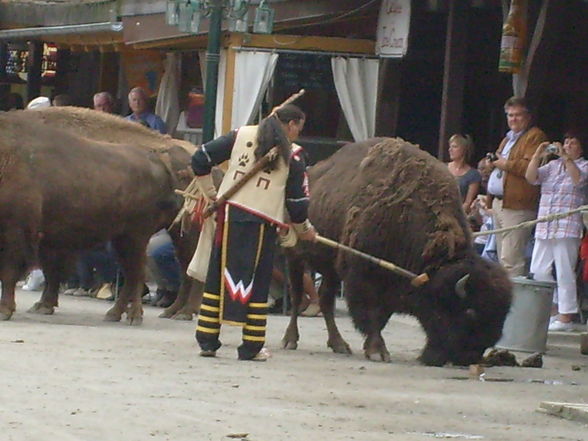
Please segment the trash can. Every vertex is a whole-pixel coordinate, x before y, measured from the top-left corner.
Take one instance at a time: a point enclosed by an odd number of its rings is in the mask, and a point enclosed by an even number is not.
[[[547,334],[552,303],[553,293],[556,283],[554,282],[538,281],[521,277],[514,277],[512,281],[513,285],[513,297],[511,307],[504,324],[502,338],[494,345],[498,348],[526,352],[546,352]]]

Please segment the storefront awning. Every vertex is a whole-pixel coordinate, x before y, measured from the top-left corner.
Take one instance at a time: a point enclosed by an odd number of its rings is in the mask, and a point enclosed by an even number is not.
[[[123,22],[104,22],[85,24],[24,28],[5,30],[0,31],[0,41],[13,42],[27,40],[41,40],[58,44],[61,47],[72,47],[76,46],[88,48],[88,47],[101,48],[107,47],[115,51],[123,42]]]

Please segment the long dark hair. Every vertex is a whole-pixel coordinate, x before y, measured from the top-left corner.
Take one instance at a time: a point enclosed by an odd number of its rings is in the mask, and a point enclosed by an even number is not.
[[[291,121],[298,122],[306,118],[304,112],[298,107],[292,104],[288,104],[279,108],[271,115],[263,119],[258,126],[257,137],[257,147],[254,152],[256,161],[265,155],[272,147],[277,146],[279,151],[279,155],[288,164],[291,153],[290,148],[291,144],[283,129],[282,124],[287,124]],[[270,168],[275,168],[276,160]]]

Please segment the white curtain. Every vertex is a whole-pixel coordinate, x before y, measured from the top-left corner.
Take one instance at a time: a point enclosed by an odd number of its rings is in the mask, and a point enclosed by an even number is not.
[[[179,91],[180,63],[180,56],[175,53],[166,53],[165,70],[159,88],[155,109],[155,113],[161,117],[166,124],[169,134],[173,136],[178,122],[180,111],[178,96]]]
[[[335,86],[341,106],[355,141],[361,141],[374,136],[375,132],[376,108],[378,84],[378,78],[379,60],[375,59],[333,57],[331,61]]]
[[[198,52],[199,62],[200,71],[202,80],[203,90],[204,91],[205,91],[206,83],[206,71],[207,67],[206,56],[206,50],[202,50]]]
[[[278,54],[267,52],[255,52],[243,51],[236,54],[235,71],[235,78],[233,98],[233,105],[231,123],[231,130],[247,124],[253,120],[274,73],[278,58]]]
[[[225,88],[226,65],[227,55],[227,49],[222,49],[220,55],[218,74],[217,95],[216,107],[215,122],[215,127],[214,136],[215,138],[222,135],[223,117],[224,92]]]

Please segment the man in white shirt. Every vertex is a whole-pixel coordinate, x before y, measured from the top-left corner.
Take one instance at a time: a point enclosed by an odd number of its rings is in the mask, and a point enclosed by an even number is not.
[[[490,165],[493,169],[488,182],[488,199],[487,204],[492,207],[494,219],[494,228],[498,229],[512,226],[536,218],[538,199],[538,189],[527,182],[525,178],[527,167],[538,145],[547,139],[544,133],[538,127],[531,127],[532,118],[524,98],[512,97],[504,105],[509,130],[497,149],[495,158],[489,159]],[[530,236],[530,229],[520,229],[497,235],[497,252],[500,262],[511,277],[524,275],[526,271],[525,260],[525,249]]]

